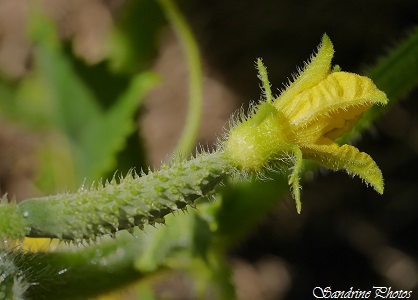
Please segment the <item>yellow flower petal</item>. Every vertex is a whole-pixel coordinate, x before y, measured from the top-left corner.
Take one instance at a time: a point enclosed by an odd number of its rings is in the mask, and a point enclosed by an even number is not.
[[[345,170],[349,174],[356,175],[372,186],[378,193],[383,194],[384,188],[382,173],[377,165],[374,161],[368,154],[361,152],[355,147],[348,145],[344,145],[340,147],[335,143],[329,143],[331,144],[316,145],[312,145],[302,148],[302,150],[304,157],[312,159],[318,162],[322,165],[334,171],[341,170]]]
[[[299,143],[304,144],[314,143],[319,137],[324,136],[332,140],[350,130],[365,111],[375,104],[386,104],[388,101],[385,94],[377,88],[369,78],[352,73],[340,72],[336,72],[329,75],[314,87],[302,92],[290,103],[282,109],[296,132],[303,132],[298,138]]]
[[[331,67],[331,62],[334,52],[333,45],[328,36],[324,34],[316,56],[311,57],[311,61],[309,63],[305,63],[305,67],[285,91],[284,90],[274,102],[274,106],[279,110],[291,103],[295,97],[303,91],[312,87],[319,83],[322,80],[330,73]]]
[[[49,238],[30,238],[26,237],[23,242],[23,249],[28,251],[35,252],[45,252],[57,246],[57,241]]]

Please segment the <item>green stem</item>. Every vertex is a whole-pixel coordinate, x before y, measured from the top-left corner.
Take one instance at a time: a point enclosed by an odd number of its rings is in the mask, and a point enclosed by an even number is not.
[[[165,13],[181,42],[184,50],[187,61],[189,78],[189,104],[187,118],[182,135],[174,152],[175,155],[182,154],[188,155],[194,148],[197,138],[201,120],[202,102],[202,70],[198,46],[194,38],[191,30],[180,11],[172,0],[158,0]]]
[[[186,161],[175,162],[168,166],[164,166],[159,170],[140,177],[131,174],[117,183],[115,179],[110,183],[103,185],[99,183],[93,188],[87,189],[82,188],[76,193],[59,194],[47,197],[28,199],[17,205],[13,204],[9,205],[3,201],[0,207],[0,216],[5,215],[0,220],[0,231],[4,237],[20,238],[24,235],[31,237],[46,237],[73,240],[92,239],[102,235],[114,233],[123,229],[131,229],[138,225],[142,229],[146,224],[163,223],[165,215],[192,205],[196,199],[207,194],[228,174],[233,171],[233,166],[226,160],[221,152],[198,154],[196,158]],[[14,228],[10,229],[10,224],[14,224]]]

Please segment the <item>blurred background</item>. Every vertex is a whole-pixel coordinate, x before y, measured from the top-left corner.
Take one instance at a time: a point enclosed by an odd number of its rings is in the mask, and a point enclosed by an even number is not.
[[[117,170],[123,173],[132,167],[157,166],[170,156],[180,136],[188,112],[187,68],[181,46],[153,1],[101,0],[47,0],[34,2],[22,0],[0,0],[0,95],[4,102],[0,108],[0,193],[19,200],[77,187],[81,181],[71,173],[71,158],[62,139],[43,113],[49,106],[35,95],[38,90],[28,83],[38,80],[33,71],[36,64],[36,39],[28,38],[29,14],[32,9],[41,9],[55,23],[58,39],[79,78],[84,82],[98,107],[104,111],[110,109],[135,72],[151,69],[159,74],[161,82],[144,97],[144,101],[134,113],[136,126],[112,152],[115,159],[98,173],[80,174],[91,181],[97,175],[105,178]],[[288,193],[282,197],[252,231],[231,250],[229,258],[233,267],[233,278],[240,299],[310,299],[315,286],[347,290],[351,287],[368,290],[375,286],[389,286],[395,289],[418,291],[418,114],[418,90],[414,89],[389,109],[355,144],[361,150],[371,155],[380,167],[385,179],[385,192],[382,197],[366,186],[357,178],[353,179],[341,172],[327,172],[322,169],[308,174],[303,183],[302,201],[304,205],[301,216],[296,214],[293,201]],[[213,0],[209,1],[180,1],[180,6],[197,38],[204,66],[204,105],[200,132],[197,144],[213,145],[228,123],[229,116],[238,108],[259,99],[260,91],[253,61],[261,56],[269,72],[270,81],[277,94],[293,72],[307,60],[325,32],[330,36],[336,50],[334,62],[347,71],[363,74],[418,25],[418,2],[413,0],[332,1],[328,0],[302,1],[284,1]],[[14,101],[20,101],[21,106],[10,105]],[[37,117],[38,107],[44,120]],[[88,122],[80,116],[78,123]],[[31,102],[30,95],[39,100]]]

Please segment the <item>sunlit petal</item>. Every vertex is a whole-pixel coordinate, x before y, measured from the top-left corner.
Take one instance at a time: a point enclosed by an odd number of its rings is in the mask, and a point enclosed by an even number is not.
[[[334,171],[343,170],[352,175],[356,175],[363,179],[367,183],[371,185],[378,193],[383,194],[384,188],[382,173],[377,165],[374,161],[368,154],[361,152],[355,147],[348,145],[344,145],[340,147],[334,143],[329,144],[315,145],[310,145],[302,149],[305,158],[313,159],[322,165]]]
[[[303,91],[312,87],[319,83],[322,80],[330,73],[331,67],[331,62],[334,52],[333,46],[328,36],[324,34],[316,55],[311,57],[310,63],[305,63],[305,67],[289,86],[280,95],[274,102],[274,106],[279,110],[291,103],[295,97]]]
[[[293,102],[282,108],[283,113],[286,115],[297,132],[303,131],[305,136],[308,134],[309,139],[305,141],[303,135],[301,141],[305,143],[313,142],[320,137],[323,136],[333,139],[352,129],[352,128],[365,111],[375,104],[386,104],[387,100],[386,95],[376,87],[370,79],[366,77],[351,73],[341,72],[336,72],[329,75],[317,85],[309,89],[304,91],[294,98]]]

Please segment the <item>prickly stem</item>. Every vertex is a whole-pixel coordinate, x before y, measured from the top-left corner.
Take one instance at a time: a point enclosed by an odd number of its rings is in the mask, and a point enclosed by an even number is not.
[[[129,229],[139,225],[141,229],[144,225],[164,222],[164,216],[175,211],[184,209],[198,198],[204,196],[214,188],[233,168],[224,158],[222,152],[215,152],[211,154],[204,153],[191,160],[175,162],[145,176],[139,177],[132,172],[118,183],[112,182],[105,185],[98,184],[92,189],[81,189],[75,193],[60,194],[47,197],[29,199],[22,202],[18,205],[18,212],[23,218],[23,225],[26,229],[26,237],[48,237],[72,240],[93,239],[98,236],[113,233],[123,229]]]

